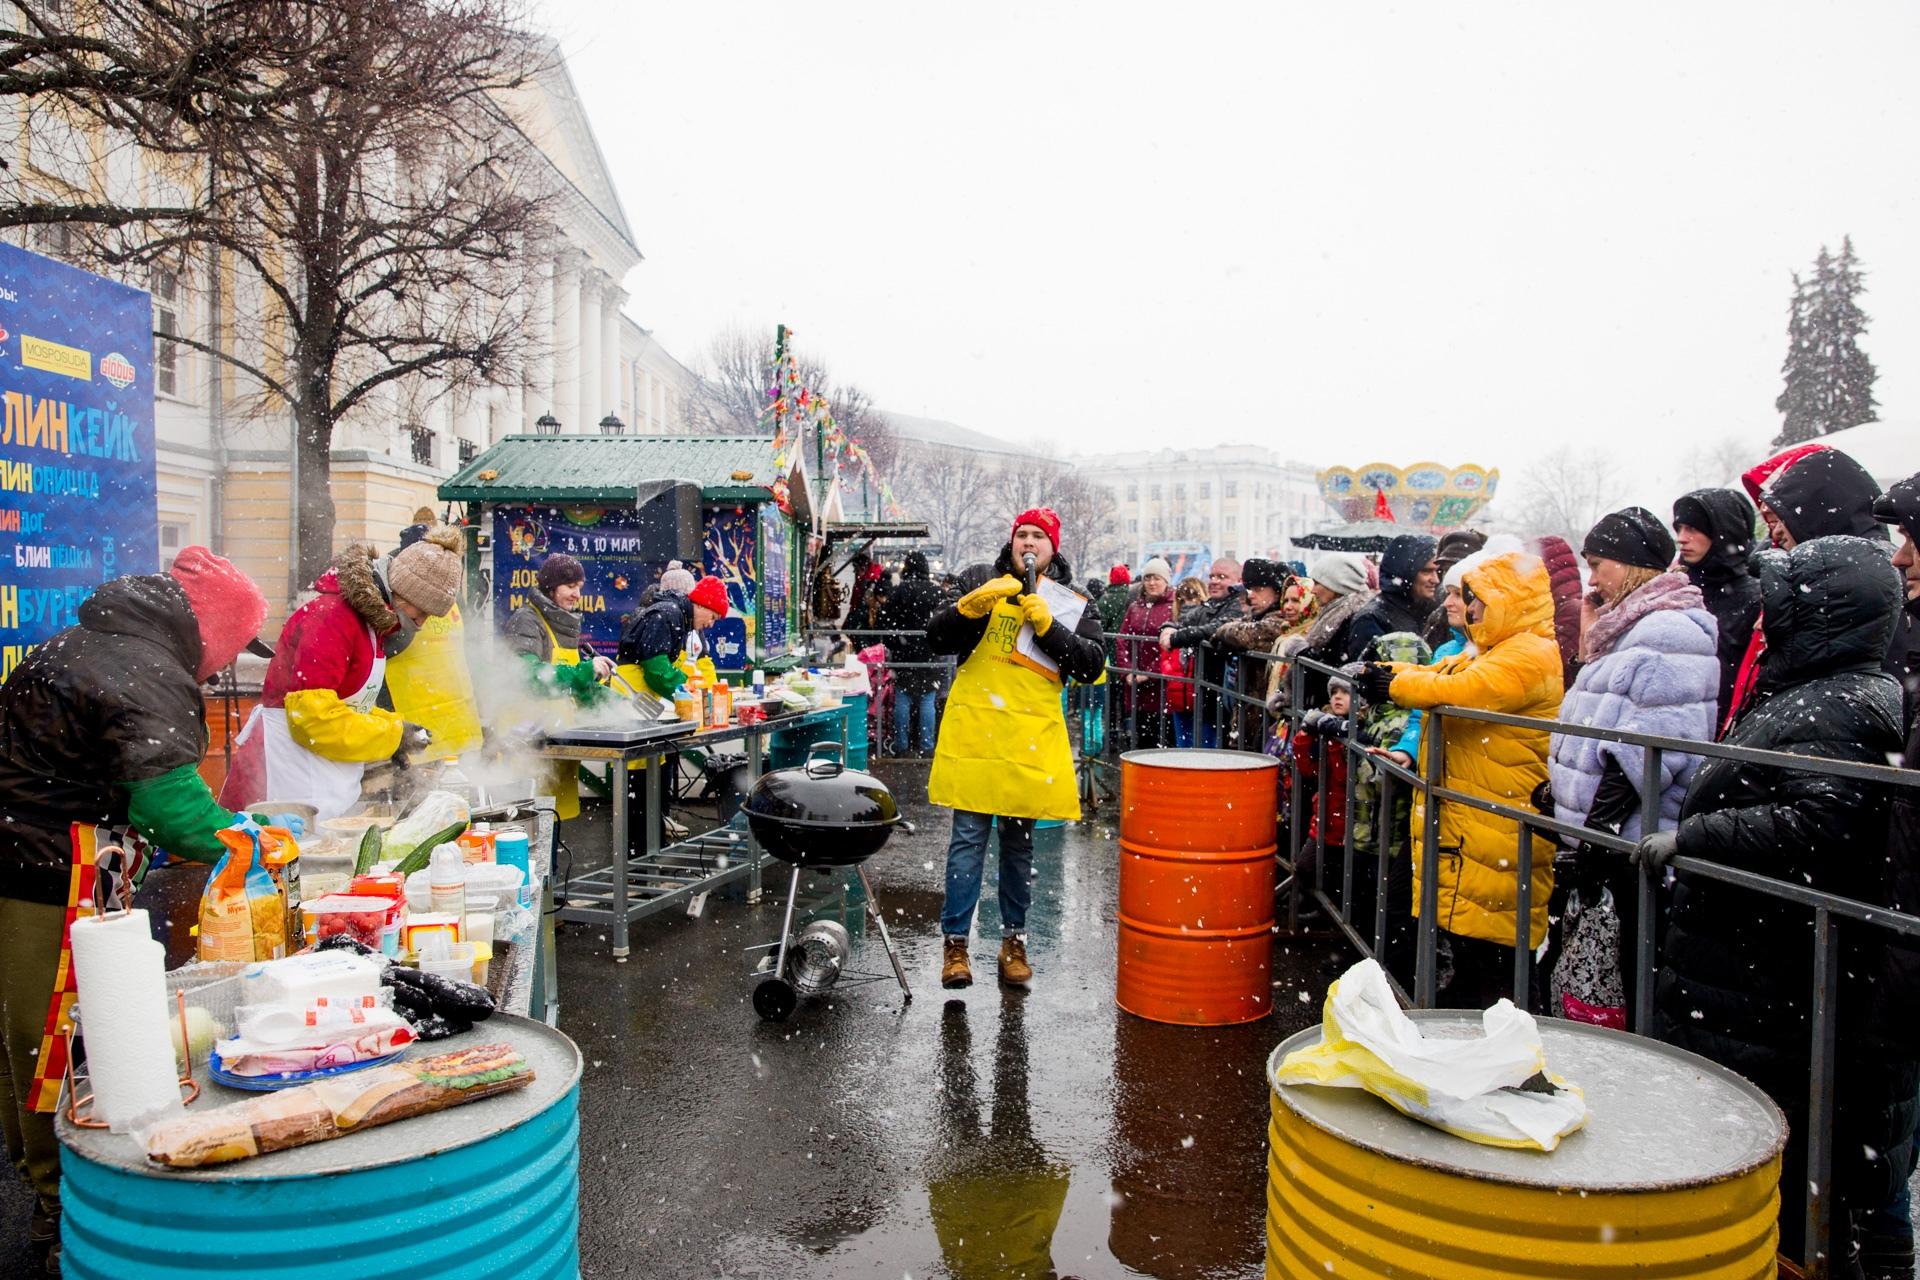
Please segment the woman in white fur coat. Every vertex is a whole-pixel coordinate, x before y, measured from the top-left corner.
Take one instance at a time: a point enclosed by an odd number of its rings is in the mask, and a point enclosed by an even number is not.
[[[1590,532],[1581,550],[1592,574],[1585,604],[1577,673],[1561,705],[1560,719],[1581,725],[1710,742],[1716,722],[1719,675],[1717,625],[1700,592],[1683,573],[1669,572],[1676,548],[1662,521],[1637,506],[1605,516]],[[1553,734],[1549,765],[1554,808],[1557,818],[1636,839],[1641,833],[1642,748],[1574,735]],[[1659,827],[1673,827],[1698,757],[1664,752],[1660,760]]]

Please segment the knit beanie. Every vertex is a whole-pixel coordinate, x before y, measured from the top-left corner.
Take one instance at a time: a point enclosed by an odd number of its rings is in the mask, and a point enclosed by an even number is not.
[[[705,607],[721,618],[727,617],[729,610],[728,594],[725,587],[717,576],[710,575],[699,580],[688,594],[692,603]]]
[[[1311,576],[1315,584],[1325,586],[1337,596],[1351,595],[1366,589],[1368,584],[1367,563],[1364,556],[1353,552],[1329,552],[1319,556],[1312,567]]]
[[[679,560],[670,562],[660,579],[660,589],[685,595],[692,592],[695,585],[695,577]]]
[[[1582,555],[1606,558],[1630,566],[1664,571],[1675,561],[1676,545],[1664,522],[1643,507],[1634,506],[1604,516],[1588,533],[1581,549]]]
[[[1124,564],[1115,564],[1110,570],[1108,577],[1108,585],[1129,585],[1131,581],[1131,574],[1129,568]]]
[[[1167,581],[1171,581],[1173,574],[1170,564],[1163,558],[1155,556],[1146,561],[1141,570],[1141,578],[1156,575]]]
[[[463,575],[463,536],[459,527],[444,526],[433,530],[421,540],[396,553],[388,564],[388,584],[394,594],[432,616],[444,616],[454,608]]]
[[[263,593],[251,580],[227,560],[201,545],[185,547],[175,558],[167,572],[183,588],[194,616],[203,648],[195,680],[204,681],[233,662],[243,649],[269,653],[257,638],[269,608]]]
[[[551,600],[554,591],[561,586],[584,582],[585,576],[584,566],[574,556],[561,552],[555,552],[547,556],[538,569],[536,576],[536,584],[540,592]]]
[[[1061,521],[1057,513],[1050,508],[1036,507],[1024,511],[1014,518],[1011,536],[1023,525],[1031,525],[1041,528],[1047,535],[1056,553],[1060,550],[1061,540]]]

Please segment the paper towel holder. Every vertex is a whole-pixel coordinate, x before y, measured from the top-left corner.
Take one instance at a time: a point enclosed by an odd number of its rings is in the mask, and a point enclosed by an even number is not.
[[[65,1038],[66,1057],[64,1068],[64,1083],[68,1101],[65,1110],[66,1119],[77,1127],[87,1129],[108,1129],[109,1123],[92,1116],[92,1092],[82,1096],[78,1092],[74,1070],[74,1043],[78,1030],[79,1009],[77,1005],[69,1010]],[[179,1077],[178,1084],[187,1091],[182,1104],[190,1104],[199,1097],[200,1087],[194,1076],[185,1009],[185,991],[177,991],[175,997],[182,1046],[188,1046],[186,1073]]]

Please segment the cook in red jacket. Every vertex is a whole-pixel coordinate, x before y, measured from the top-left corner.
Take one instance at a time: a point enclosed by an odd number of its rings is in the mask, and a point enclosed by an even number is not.
[[[462,534],[458,528],[442,527],[393,555],[377,558],[371,546],[349,546],[337,556],[333,567],[315,583],[316,597],[294,612],[285,625],[263,684],[261,703],[239,738],[221,802],[238,809],[266,800],[303,801],[315,805],[321,819],[343,814],[359,801],[364,765],[402,756],[426,746],[426,732],[375,704],[384,682],[386,661],[426,618],[446,615],[455,604],[462,577]]]

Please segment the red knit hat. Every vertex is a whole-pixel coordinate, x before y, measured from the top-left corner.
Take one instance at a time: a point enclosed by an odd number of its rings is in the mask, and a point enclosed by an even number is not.
[[[1110,585],[1127,585],[1131,583],[1131,572],[1126,564],[1116,564],[1110,570],[1108,581]]]
[[[1061,523],[1058,514],[1050,508],[1036,507],[1025,511],[1016,516],[1013,522],[1013,530],[1015,534],[1022,525],[1032,525],[1041,529],[1048,537],[1056,553],[1060,550]]]
[[[728,594],[724,585],[717,576],[709,575],[699,579],[688,596],[692,603],[705,607],[721,618],[727,617],[729,610]]]
[[[229,561],[197,544],[181,550],[167,572],[183,587],[195,617],[203,647],[196,679],[203,681],[231,663],[243,649],[259,646],[258,633],[267,615],[267,601],[258,587]]]

